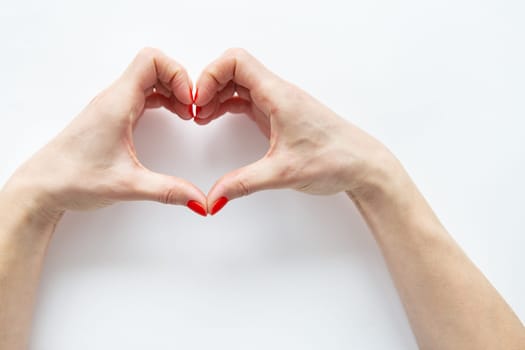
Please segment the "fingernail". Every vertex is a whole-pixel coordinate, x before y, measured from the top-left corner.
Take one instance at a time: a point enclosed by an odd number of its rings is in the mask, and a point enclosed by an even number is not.
[[[193,110],[193,105],[189,105],[188,107],[188,111],[192,118],[196,117],[195,116]]]
[[[195,116],[196,117],[198,117],[200,112],[202,108],[203,107],[197,106],[196,105]]]
[[[195,103],[198,97],[198,89],[196,89],[195,94],[193,98],[193,102]]]
[[[192,93],[192,88],[189,88],[189,92],[190,100],[194,102],[193,91]]]
[[[199,202],[194,200],[191,200],[187,202],[187,207],[196,213],[203,216],[207,216],[207,214],[206,210],[203,205]]]
[[[221,197],[216,201],[212,207],[211,211],[211,215],[214,215],[219,211],[227,204],[228,200],[228,198],[224,197]]]

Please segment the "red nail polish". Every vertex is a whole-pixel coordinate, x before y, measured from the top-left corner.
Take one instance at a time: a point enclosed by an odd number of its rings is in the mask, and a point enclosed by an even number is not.
[[[193,88],[189,88],[189,92],[190,100],[194,102],[193,94],[192,89]]]
[[[205,208],[199,202],[194,200],[191,200],[187,202],[187,207],[196,213],[203,216],[207,216],[207,213]]]
[[[196,107],[195,116],[196,118],[199,114],[202,108],[203,107],[197,106]]]
[[[211,211],[211,215],[214,215],[225,206],[228,202],[228,198],[224,197],[221,197],[216,201],[212,207]]]
[[[195,103],[198,97],[198,89],[196,89],[195,96],[193,98],[193,102]]]
[[[193,110],[193,105],[189,105],[188,107],[188,111],[192,118],[196,117],[195,116]]]

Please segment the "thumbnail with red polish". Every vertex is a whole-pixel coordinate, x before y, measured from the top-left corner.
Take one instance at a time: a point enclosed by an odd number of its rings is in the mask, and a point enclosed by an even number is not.
[[[211,215],[213,215],[217,213],[219,211],[227,204],[228,200],[229,199],[223,196],[224,197],[221,197],[216,201],[212,207],[211,211]]]
[[[191,200],[187,202],[187,207],[196,213],[203,216],[207,216],[207,213],[205,208],[199,202],[194,200]]]

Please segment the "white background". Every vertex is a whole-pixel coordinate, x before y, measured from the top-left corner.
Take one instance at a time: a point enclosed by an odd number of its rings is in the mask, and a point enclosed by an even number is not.
[[[291,1],[121,1],[2,1],[0,8],[0,66],[2,111],[0,133],[0,179],[3,183],[19,164],[56,134],[96,93],[115,79],[142,46],[157,46],[186,66],[195,81],[202,68],[229,47],[239,46],[248,49],[274,71],[306,89],[343,116],[380,138],[399,156],[447,228],[523,320],[525,316],[525,214],[525,137],[524,5],[520,0]],[[289,191],[270,191],[232,202],[216,217],[201,218],[185,208],[142,202],[122,204],[94,212],[68,213],[58,228],[49,251],[40,288],[31,342],[31,349],[360,349],[416,349],[416,344],[390,278],[372,237],[346,196],[316,197]],[[206,192],[221,174],[255,160],[266,152],[267,141],[245,117],[232,115],[203,128],[160,111],[146,114],[135,133],[139,157],[151,169],[189,178]]]

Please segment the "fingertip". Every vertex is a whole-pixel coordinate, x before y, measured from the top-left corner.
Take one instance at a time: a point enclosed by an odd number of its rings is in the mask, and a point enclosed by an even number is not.
[[[193,101],[192,90],[193,90],[191,81],[190,81],[187,73],[184,69],[182,72],[171,81],[171,87],[174,95],[182,104],[187,105],[192,105]]]
[[[202,74],[197,83],[196,86],[195,94],[193,103],[198,106],[204,106],[210,103],[217,94],[217,88],[215,85],[218,83],[210,77],[208,73],[202,73]]]
[[[229,199],[225,196],[221,196],[215,201],[211,207],[210,212],[211,215],[214,215],[220,211],[229,201]]]
[[[230,201],[236,198],[233,194],[228,192],[228,187],[225,187],[225,179],[227,179],[228,175],[225,175],[215,183],[209,191],[207,197],[208,212],[212,215],[216,214],[220,210]]]
[[[193,200],[189,200],[186,204],[187,207],[191,210],[199,215],[206,217],[208,213],[204,205],[199,202],[200,201]]]
[[[190,120],[194,118],[193,108],[193,104],[184,104],[177,99],[176,97],[172,96],[167,102],[163,104],[164,107],[184,120]]]

